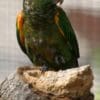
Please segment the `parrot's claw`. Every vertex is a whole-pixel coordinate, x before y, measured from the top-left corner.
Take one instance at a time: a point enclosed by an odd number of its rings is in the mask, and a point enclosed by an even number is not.
[[[43,73],[47,71],[48,71],[48,67],[45,65],[44,64],[41,68],[42,73]]]

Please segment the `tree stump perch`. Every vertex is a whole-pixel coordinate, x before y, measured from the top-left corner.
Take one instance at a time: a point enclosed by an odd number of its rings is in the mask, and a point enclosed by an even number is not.
[[[80,67],[71,69],[56,71],[51,71],[41,72],[41,70],[40,69],[27,67],[28,68],[22,67],[24,68],[19,68],[18,70],[7,77],[0,85],[0,94],[1,98],[0,100],[94,100],[94,97],[92,93],[91,94],[91,89],[93,85],[93,74],[90,66],[88,65]]]

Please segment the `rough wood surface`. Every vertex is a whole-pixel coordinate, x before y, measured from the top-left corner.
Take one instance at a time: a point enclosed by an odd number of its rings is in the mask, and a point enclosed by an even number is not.
[[[33,68],[27,67],[28,68],[22,67],[24,68],[19,68],[17,72],[15,72],[10,75],[4,80],[0,86],[0,95],[2,99],[3,100],[94,100],[93,94],[90,91],[93,84],[93,74],[90,66],[88,64],[87,66],[83,66],[78,68],[69,69],[69,70],[60,71],[54,72],[56,71],[51,71],[41,72],[41,70]]]

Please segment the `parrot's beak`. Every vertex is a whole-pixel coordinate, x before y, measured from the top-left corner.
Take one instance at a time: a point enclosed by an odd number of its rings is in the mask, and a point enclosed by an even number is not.
[[[57,5],[59,2],[60,6],[62,4],[64,0],[54,0]]]

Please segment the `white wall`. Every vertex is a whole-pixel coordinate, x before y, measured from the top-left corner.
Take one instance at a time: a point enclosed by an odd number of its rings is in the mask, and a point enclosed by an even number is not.
[[[16,67],[28,64],[31,64],[29,60],[20,49],[17,42],[16,35],[16,17],[17,13],[21,10],[22,4],[22,0],[0,0],[0,80],[5,76],[13,71]]]
[[[90,9],[94,9],[93,10],[95,9],[100,10],[100,0],[64,0],[64,5],[63,3],[64,7],[68,6],[67,7],[75,8],[79,8],[88,9],[86,8]]]

